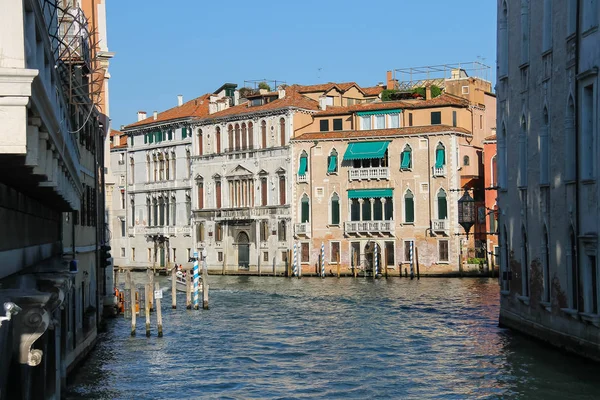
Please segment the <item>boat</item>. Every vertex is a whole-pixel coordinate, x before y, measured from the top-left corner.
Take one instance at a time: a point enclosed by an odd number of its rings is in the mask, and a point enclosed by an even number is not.
[[[187,285],[186,284],[186,278],[184,274],[180,271],[176,271],[176,291],[183,292],[184,292],[185,294]],[[203,278],[199,277],[199,284],[198,291],[202,290],[202,279]],[[193,290],[193,277],[191,282],[192,292]],[[168,278],[169,282],[173,281],[171,277]]]

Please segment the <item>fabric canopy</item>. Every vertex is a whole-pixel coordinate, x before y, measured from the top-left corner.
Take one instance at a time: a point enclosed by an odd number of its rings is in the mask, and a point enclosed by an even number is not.
[[[435,168],[442,168],[445,164],[445,153],[444,149],[440,149],[442,148],[436,150],[436,159]]]
[[[348,199],[371,198],[386,198],[393,197],[393,188],[379,188],[377,189],[360,189],[348,190]]]
[[[406,169],[410,168],[411,162],[411,152],[409,151],[403,151],[401,155],[401,167],[402,169]]]
[[[328,173],[336,172],[337,170],[337,156],[335,155],[331,155],[328,167]]]
[[[357,112],[358,117],[359,116],[374,115],[391,114],[396,114],[401,112],[401,110],[399,109],[391,109],[389,110],[381,110],[369,111]]]
[[[381,141],[379,142],[351,142],[348,146],[344,155],[344,160],[378,159],[383,158],[390,142],[388,141]]]
[[[306,174],[307,166],[307,158],[305,157],[301,157],[300,159],[300,163],[298,173],[298,175],[303,176]]]

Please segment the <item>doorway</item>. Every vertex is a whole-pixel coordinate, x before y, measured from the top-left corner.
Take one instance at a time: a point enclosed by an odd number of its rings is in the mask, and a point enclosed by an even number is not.
[[[244,232],[240,232],[237,237],[238,257],[238,268],[249,269],[250,251],[249,239],[248,235]]]

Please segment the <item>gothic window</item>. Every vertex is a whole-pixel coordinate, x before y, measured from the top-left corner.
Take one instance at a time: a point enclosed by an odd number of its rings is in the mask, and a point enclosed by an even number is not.
[[[240,150],[240,128],[239,124],[235,124],[235,149],[236,151]]]
[[[410,170],[412,167],[412,150],[410,146],[411,145],[406,144],[401,154],[401,164],[400,169],[403,170]]]
[[[230,123],[228,126],[228,151],[233,151],[234,147],[233,128],[233,127]]]
[[[337,173],[338,171],[338,154],[336,150],[332,149],[327,161],[327,172],[328,174]]]
[[[286,142],[285,122],[285,121],[284,117],[283,119],[282,117],[279,122],[280,128],[280,140],[281,146],[285,146]]]
[[[280,220],[278,224],[278,240],[284,242],[282,241],[286,241],[286,233],[287,235],[286,228],[286,221],[284,220]]]
[[[198,132],[198,155],[203,155],[203,134],[201,129],[199,129]]]
[[[309,212],[310,212],[309,199],[308,197],[305,193],[302,197],[301,202],[301,222],[304,223],[309,222],[309,217],[310,219]]]
[[[198,209],[203,209],[204,207],[204,186],[203,179],[198,177],[197,181],[197,185],[198,203]]]
[[[254,149],[253,134],[253,124],[254,123],[250,122],[248,124],[248,145],[249,149]]]
[[[446,163],[446,154],[444,145],[442,143],[438,143],[437,148],[436,146],[435,161],[435,166],[436,170],[441,170],[445,167]]]
[[[412,192],[413,191],[407,190],[404,197],[404,221],[407,223],[414,223],[414,196]]]
[[[216,147],[216,153],[219,154],[221,153],[221,132],[220,127],[216,127],[215,139]]]
[[[246,150],[247,148],[247,128],[245,123],[242,123],[241,128],[241,134],[242,146],[242,150]]]
[[[285,205],[286,203],[286,180],[285,175],[281,174],[279,177],[279,195],[280,205]]]
[[[446,219],[448,218],[447,213],[447,201],[446,192],[442,189],[439,190],[437,197],[437,198],[438,219]]]
[[[262,120],[264,121],[261,121],[261,148],[266,148],[267,146],[267,134],[266,121]]]
[[[339,196],[335,193],[334,193],[331,198],[330,206],[331,222],[332,225],[339,225],[340,221],[340,209]]]

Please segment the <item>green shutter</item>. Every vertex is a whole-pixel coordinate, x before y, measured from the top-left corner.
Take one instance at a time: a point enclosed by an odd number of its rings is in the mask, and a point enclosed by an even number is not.
[[[172,132],[173,134],[172,130],[169,130],[168,133],[168,140],[172,140],[172,135],[173,137]]]
[[[410,168],[411,162],[411,152],[407,150],[408,151],[403,151],[401,157],[401,169],[406,169]]]
[[[438,197],[438,219],[447,219],[447,203],[445,195],[444,197]]]
[[[148,133],[147,136],[148,134],[148,141],[151,145],[153,142],[153,140],[154,138],[152,133]]]
[[[333,199],[331,205],[332,219],[331,224],[335,225],[339,224],[340,220],[339,211],[339,200],[335,199]]]
[[[414,201],[412,197],[405,197],[405,222],[409,223],[414,222]]]
[[[301,157],[300,159],[300,163],[298,173],[299,176],[303,176],[306,174],[307,166],[307,158],[305,157]]]
[[[182,130],[182,139],[185,139],[187,136],[187,131],[185,127],[183,127]]]
[[[302,203],[301,212],[301,221],[302,223],[309,222],[309,203],[307,199],[306,200],[305,202],[303,199]]]
[[[328,167],[328,173],[332,173],[337,171],[337,156],[335,155],[331,155]]]
[[[148,143],[148,139],[147,134],[144,134],[144,144],[147,144]]]
[[[437,149],[436,152],[436,159],[435,168],[442,168],[445,164],[445,153],[444,149]]]

